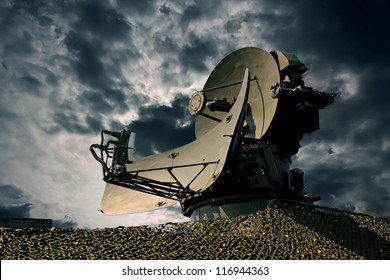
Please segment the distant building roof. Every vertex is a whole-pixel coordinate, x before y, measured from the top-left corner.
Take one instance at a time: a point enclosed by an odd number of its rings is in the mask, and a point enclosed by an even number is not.
[[[51,228],[52,226],[52,219],[47,219],[27,218],[22,218],[4,217],[0,217],[0,227],[10,228],[13,229],[34,228]]]

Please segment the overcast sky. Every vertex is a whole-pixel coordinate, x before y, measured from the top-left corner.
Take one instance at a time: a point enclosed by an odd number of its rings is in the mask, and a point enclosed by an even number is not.
[[[9,1],[0,1],[0,216],[17,217],[50,218],[60,227],[106,227],[186,221],[178,207],[140,214],[108,217],[98,211],[104,188],[100,166],[89,153],[89,146],[99,141],[101,129],[118,130],[128,127],[137,132],[136,155],[140,157],[179,146],[194,139],[194,122],[187,110],[189,95],[202,88],[210,72],[223,57],[239,48],[250,46],[271,50],[281,50],[293,53],[311,69],[304,75],[305,84],[323,91],[338,93],[334,104],[320,112],[320,131],[306,136],[292,166],[304,169],[307,193],[323,195],[323,201],[319,204],[390,218],[390,95],[388,83],[390,79],[390,25],[387,1],[187,1]]]

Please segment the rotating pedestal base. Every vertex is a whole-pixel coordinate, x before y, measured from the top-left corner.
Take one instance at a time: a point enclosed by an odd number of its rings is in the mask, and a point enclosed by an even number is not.
[[[198,202],[187,207],[185,211],[185,215],[191,218],[192,221],[209,220],[213,220],[219,218],[233,217],[253,213],[270,207],[274,202],[278,200],[282,201],[307,203],[312,204],[316,201],[321,200],[321,196],[291,196],[289,195],[285,196],[274,193],[270,193],[266,195],[246,195],[248,196],[240,195],[236,195],[221,197],[199,201]]]
[[[207,220],[211,220],[219,218],[232,217],[251,213],[267,208],[268,204],[272,198],[234,198],[226,200],[215,201],[196,208],[193,211],[190,216],[192,221]]]

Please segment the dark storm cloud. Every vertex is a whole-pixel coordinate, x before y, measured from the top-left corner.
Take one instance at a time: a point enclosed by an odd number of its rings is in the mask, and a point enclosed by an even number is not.
[[[53,227],[58,228],[75,228],[79,225],[74,221],[66,218],[59,220],[53,220],[52,225]]]
[[[46,132],[52,134],[58,133],[60,130],[64,130],[70,133],[81,134],[83,135],[88,134],[97,134],[103,129],[103,125],[101,120],[94,117],[88,115],[84,118],[76,114],[69,112],[65,112],[57,111],[53,116],[56,126],[51,127],[46,129]]]
[[[84,106],[90,109],[89,112],[101,113],[105,114],[112,113],[114,110],[118,112],[125,112],[129,110],[129,108],[126,104],[127,100],[123,92],[122,93],[120,90],[108,89],[104,91],[90,91],[82,92],[76,99]]]
[[[170,9],[165,2],[161,7],[160,5],[159,11],[163,14],[168,15],[170,13]]]
[[[157,51],[165,53],[177,53],[180,48],[177,41],[176,42],[173,38],[166,34],[155,34],[154,39],[154,49]]]
[[[223,6],[223,1],[218,1],[220,0],[215,1],[201,0],[194,3],[190,5],[185,7],[181,14],[178,25],[183,31],[187,31],[188,28],[191,23],[195,23],[201,20],[207,20],[212,18],[216,16]]]
[[[359,1],[352,4],[347,1],[310,1],[304,0],[295,2],[280,1],[264,2],[267,11],[279,11],[275,16],[267,18],[269,30],[266,34],[266,38],[271,43],[280,48],[286,46],[292,50],[297,50],[301,53],[308,51],[328,60],[330,65],[336,62],[350,66],[360,68],[374,63],[385,64],[386,59],[381,51],[390,48],[390,33],[387,16],[379,11],[389,9],[388,1]]]
[[[65,43],[68,49],[75,58],[73,66],[78,77],[81,83],[89,86],[93,91],[85,92],[86,96],[80,98],[86,100],[86,104],[92,104],[92,109],[96,110],[96,105],[102,105],[100,110],[107,110],[111,107],[105,101],[116,104],[125,111],[129,108],[125,105],[126,96],[121,90],[113,89],[118,86],[111,78],[114,77],[123,81],[125,80],[120,70],[120,65],[127,65],[131,60],[141,57],[132,41],[132,33],[133,29],[131,25],[125,18],[120,9],[117,10],[103,2],[87,1],[80,4],[74,12],[78,18],[73,24],[73,30],[66,34]],[[112,43],[124,42],[127,46],[127,50],[118,54],[112,51]],[[138,11],[144,11],[145,3],[141,6],[137,0],[132,7]],[[130,85],[122,82],[121,87]],[[123,4],[117,3],[120,7]],[[92,98],[91,93],[94,93]]]
[[[22,34],[14,34],[17,36],[13,36],[10,38],[8,40],[6,35],[2,36],[2,38],[6,38],[3,40],[6,40],[6,44],[4,45],[3,50],[4,54],[15,56],[13,55],[20,55],[24,57],[26,57],[33,54],[35,51],[33,44],[33,42],[34,38],[26,31],[24,31],[20,33]],[[4,29],[4,23],[1,23],[1,25]]]
[[[101,85],[107,84],[108,80],[105,73],[104,66],[100,59],[105,53],[102,45],[101,40],[96,39],[92,41],[86,39],[83,34],[74,31],[70,31],[67,35],[65,39],[65,43],[69,51],[77,57],[74,63],[74,68],[81,83],[89,84],[91,86],[95,87]]]
[[[100,100],[107,100],[113,102],[125,100],[124,94],[117,90],[112,89],[113,85],[110,76],[114,71],[111,67],[103,64],[101,60],[107,57],[108,42],[128,39],[128,33],[131,29],[122,16],[108,6],[104,6],[103,2],[84,1],[80,2],[59,2],[53,3],[45,1],[16,1],[7,6],[1,8],[0,30],[3,41],[1,50],[3,68],[11,78],[9,82],[14,86],[7,89],[9,90],[15,89],[19,95],[25,94],[43,98],[52,85],[48,111],[52,111],[50,123],[54,121],[56,124],[43,129],[52,133],[61,131],[61,128],[69,132],[84,134],[102,127],[95,112],[110,112],[110,104],[96,108]],[[66,98],[62,102],[58,92],[59,81],[63,81],[75,73],[81,84],[96,90],[99,94],[98,98],[86,100],[91,96],[87,94],[84,99],[89,102],[72,103],[70,99]],[[64,37],[63,44],[72,56],[54,54],[54,56],[50,58],[50,47],[60,47],[54,43],[62,36]],[[50,68],[55,70],[63,66],[56,63],[59,59],[66,64],[73,66],[73,69],[62,68],[64,72],[52,72]],[[68,33],[64,34],[66,27],[62,25],[66,16],[70,27]],[[126,109],[123,101],[118,107]],[[42,52],[46,54],[43,62],[41,56]],[[81,117],[80,110],[87,114]],[[55,33],[50,33],[54,27]],[[13,116],[18,117],[20,112]],[[107,99],[103,95],[107,93]],[[80,108],[80,104],[85,106]]]
[[[22,0],[20,1],[9,1],[11,5],[10,11],[19,13],[23,13],[31,15],[38,20],[38,22],[42,25],[53,22],[52,21],[52,19],[46,15],[48,11],[49,9],[50,11],[50,5],[47,5],[47,1],[41,0],[32,1],[26,0]]]
[[[24,57],[31,55],[35,52],[34,43],[35,38],[29,31],[28,27],[25,25],[26,21],[24,12],[20,11],[17,7],[13,6],[14,7],[0,7],[0,35],[2,39],[2,47],[0,50],[2,55],[2,59],[15,56]],[[17,30],[14,26],[18,26]]]
[[[12,185],[0,185],[0,217],[13,217],[22,218],[20,217],[26,218],[30,217],[30,211],[33,204],[25,201],[25,194],[21,189],[16,186]]]
[[[390,195],[388,191],[388,186],[379,184],[375,182],[376,166],[355,167],[351,168],[345,165],[339,164],[335,165],[319,165],[308,172],[306,176],[307,184],[310,190],[311,194],[320,194],[324,201],[320,204],[336,207],[344,210],[362,212],[357,208],[364,203],[364,212],[372,215],[389,218],[388,207],[390,204]],[[378,161],[378,166],[382,163]]]
[[[116,40],[127,39],[129,31],[131,31],[131,28],[122,14],[117,12],[118,11],[113,8],[104,4],[107,2],[102,1],[84,1],[79,5],[75,5],[75,8],[79,8],[79,17],[78,21],[76,21],[74,26],[76,31],[83,33],[91,33],[96,36],[104,40]]]
[[[188,36],[188,42],[184,45],[180,54],[179,55],[179,59],[182,65],[185,66],[186,70],[198,72],[203,73],[208,70],[205,63],[206,59],[213,57],[217,54],[217,49],[216,42],[212,38],[200,37],[195,34],[191,32]]]
[[[0,216],[3,217],[22,218],[29,218],[30,216],[30,212],[32,204],[28,203],[22,203],[24,204],[16,205],[11,205],[5,206],[1,205],[0,208]]]
[[[135,144],[136,150],[136,155],[140,157],[152,154],[156,151],[161,152],[181,146],[195,140],[194,131],[194,124],[187,112],[188,101],[189,101],[188,97],[178,94],[173,101],[171,106],[162,106],[154,105],[147,107],[142,107],[139,112],[139,119],[131,123],[128,128],[136,133],[137,137]]]
[[[120,70],[120,65],[126,65],[131,60],[140,57],[132,42],[131,36],[133,28],[121,12],[104,2],[88,1],[83,1],[79,3],[69,2],[61,2],[54,5],[41,3],[43,9],[33,9],[36,16],[49,6],[61,14],[68,15],[70,29],[65,33],[63,42],[70,55],[66,57],[71,66],[67,74],[76,76],[81,85],[87,86],[88,90],[79,92],[74,102],[69,99],[61,102],[55,95],[51,100],[52,116],[56,125],[45,129],[46,132],[57,133],[63,130],[68,132],[84,134],[95,133],[97,129],[102,129],[101,114],[107,115],[115,111],[121,113],[128,111],[127,97],[122,88],[132,88],[126,82]],[[128,50],[119,52],[112,51],[112,44],[122,43],[128,45]],[[47,82],[54,84],[60,79],[53,74],[47,76]],[[30,83],[37,82],[33,85],[38,86],[37,81],[28,76],[23,78],[24,83]],[[61,34],[63,28],[59,25],[56,30]],[[142,11],[145,5],[138,5]],[[80,116],[81,111],[87,116]]]
[[[72,29],[66,36],[65,42],[68,48],[74,55],[77,58],[75,67],[81,77],[90,74],[93,78],[93,82],[99,85],[110,81],[106,72],[114,70],[112,68],[106,69],[101,60],[108,57],[113,59],[115,63],[127,63],[129,59],[141,57],[132,40],[133,32],[132,24],[126,19],[121,9],[115,9],[111,6],[106,5],[107,3],[100,1],[85,1],[80,5],[75,5],[71,11],[77,19],[71,25]],[[120,43],[127,44],[128,50],[118,58],[115,53],[111,52],[112,43]],[[138,5],[141,11],[145,5]],[[91,80],[87,79],[88,83]]]
[[[115,2],[117,2],[117,6],[119,11],[123,11],[125,14],[129,14],[135,16],[149,16],[153,14],[157,11],[158,7],[158,6],[154,0],[146,0],[142,1],[134,0],[119,0]]]
[[[113,107],[108,101],[105,97],[106,95],[105,93],[97,91],[88,91],[80,94],[77,99],[80,103],[86,107],[89,107],[91,111],[99,112],[104,113],[110,113],[113,111]]]
[[[40,95],[40,90],[38,89],[42,86],[42,82],[38,79],[32,75],[27,75],[20,78],[18,78],[16,82],[20,88],[23,88],[24,90],[37,95]]]
[[[176,76],[175,72],[180,65],[178,61],[177,55],[181,53],[182,49],[178,41],[173,38],[170,34],[156,33],[153,37],[153,48],[156,52],[160,53],[164,53],[160,67],[161,82],[167,85],[171,85],[174,84]]]
[[[22,190],[13,185],[1,185],[0,188],[0,196],[2,200],[9,199],[11,200],[20,199],[22,198],[23,194]]]
[[[336,97],[335,102],[331,107],[321,112],[321,122],[322,126],[320,130],[314,134],[310,138],[320,139],[328,141],[348,141],[351,145],[355,144],[359,146],[370,145],[376,146],[380,140],[390,139],[390,125],[388,121],[390,118],[390,113],[388,109],[390,102],[390,97],[386,88],[387,79],[390,75],[390,67],[376,71],[375,69],[365,70],[358,80],[360,86],[357,94],[352,98],[345,100],[342,99],[342,94]]]
[[[237,33],[241,27],[241,21],[237,19],[231,19],[233,20],[228,20],[224,25],[225,28],[228,33]]]
[[[186,30],[188,27],[190,23],[190,22],[198,20],[203,16],[203,14],[199,5],[195,4],[192,5],[187,7],[183,12],[181,16],[181,18],[179,22],[179,26],[184,30]]]
[[[85,120],[87,125],[90,130],[94,132],[98,132],[102,130],[103,129],[103,125],[101,119],[94,118],[90,116],[87,116]]]
[[[3,105],[0,105],[0,124],[1,130],[3,134],[7,132],[8,130],[12,129],[12,126],[9,126],[9,123],[13,122],[17,119],[18,115],[14,112],[10,110]]]
[[[110,86],[110,82],[109,74],[115,69],[110,67],[107,70],[102,62],[102,58],[112,57],[116,63],[127,63],[130,58],[136,58],[140,56],[133,44],[132,39],[132,33],[133,29],[130,23],[125,19],[124,15],[113,8],[104,4],[104,2],[87,1],[79,5],[75,5],[73,12],[77,18],[72,25],[72,30],[66,34],[65,43],[71,53],[75,56],[76,60],[74,66],[78,75],[81,80],[86,82],[91,86],[99,87],[103,85]],[[128,46],[128,51],[118,59],[114,56],[117,54],[110,52],[113,43],[119,42],[124,43]]]
[[[26,194],[19,187],[12,185],[0,185],[0,217],[19,218],[40,218],[38,217],[31,217],[31,210],[35,204],[26,202]],[[66,216],[63,219],[53,220],[53,226],[60,228],[66,228],[77,227],[78,224],[70,217]]]

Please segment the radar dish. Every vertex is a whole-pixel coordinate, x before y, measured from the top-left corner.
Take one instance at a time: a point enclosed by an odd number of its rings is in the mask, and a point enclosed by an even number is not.
[[[249,126],[249,131],[246,135],[247,138],[253,138],[260,139],[266,132],[275,114],[278,100],[272,97],[271,86],[280,82],[280,76],[277,63],[270,53],[259,48],[251,47],[247,47],[233,52],[224,58],[216,67],[212,72],[206,82],[202,91],[207,97],[207,101],[220,100],[224,100],[228,102],[232,102],[236,99],[241,86],[242,74],[247,67],[251,75],[251,84],[249,88],[248,110],[245,121]],[[196,115],[195,131],[197,139],[205,134],[217,125],[228,113],[222,110],[215,110],[210,106],[206,106],[201,113]]]
[[[307,195],[304,189],[304,171],[296,168],[290,169],[291,157],[298,152],[303,135],[319,130],[319,111],[332,104],[336,95],[319,91],[312,87],[305,86],[302,75],[308,69],[294,54],[278,51],[267,52],[256,47],[248,47],[236,51],[225,57],[212,72],[205,84],[203,89],[194,93],[189,101],[188,107],[190,114],[196,117],[195,124],[196,141],[168,151],[134,160],[133,155],[135,148],[135,132],[126,129],[119,132],[102,130],[100,144],[92,144],[90,150],[93,156],[102,166],[104,180],[107,184],[101,203],[101,211],[108,215],[116,215],[154,210],[173,205],[179,200],[184,215],[194,220],[233,216],[256,211],[266,207],[276,199],[292,201],[311,205],[322,197]]]
[[[150,211],[150,210],[163,208],[175,205],[178,201],[158,196],[154,196],[146,193],[131,189],[122,187],[119,187],[116,185],[108,183],[105,190],[104,195],[101,201],[100,208],[103,213],[107,215],[114,215],[132,213]]]
[[[114,170],[105,177],[107,183],[101,204],[101,211],[108,215],[116,215],[140,212],[158,209],[176,204],[177,201],[189,196],[199,195],[201,191],[206,189],[218,179],[227,165],[231,164],[232,157],[237,151],[240,141],[240,137],[246,112],[249,89],[249,69],[243,69],[238,90],[237,99],[225,119],[199,139],[180,147],[158,154],[142,158],[125,165],[126,172],[118,173]]]

